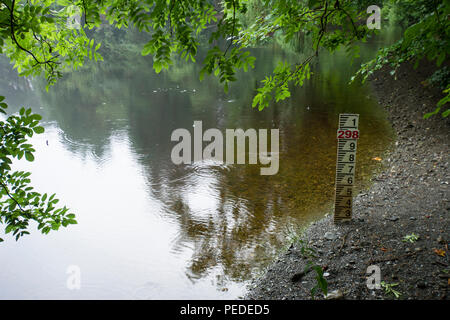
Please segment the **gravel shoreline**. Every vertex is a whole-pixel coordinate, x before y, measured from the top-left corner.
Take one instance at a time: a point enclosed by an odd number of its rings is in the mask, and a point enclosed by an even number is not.
[[[343,299],[447,299],[450,282],[448,241],[450,235],[449,218],[450,211],[449,172],[449,152],[450,120],[436,115],[424,121],[423,114],[434,110],[436,103],[442,95],[440,90],[428,87],[423,82],[433,69],[424,64],[416,71],[408,64],[400,68],[397,81],[390,76],[387,67],[379,71],[369,80],[380,106],[387,108],[389,119],[397,135],[394,148],[383,161],[384,170],[373,178],[373,184],[370,189],[354,198],[353,221],[334,226],[331,214],[309,226],[299,237],[305,244],[316,250],[318,257],[315,262],[325,270],[329,293],[334,291],[334,298]],[[250,285],[245,299],[311,299],[310,290],[316,283],[314,272],[302,274],[307,261],[301,255],[301,244],[297,241],[270,266],[263,275]],[[369,265],[377,265],[381,271],[381,282],[398,285],[392,288],[401,294],[397,297],[383,289],[368,289],[366,283],[366,272]],[[418,235],[418,241],[404,241],[404,237],[412,234]],[[322,294],[315,298],[324,299]]]

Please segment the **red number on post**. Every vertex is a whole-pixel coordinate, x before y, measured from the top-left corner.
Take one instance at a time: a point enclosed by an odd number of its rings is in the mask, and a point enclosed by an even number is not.
[[[357,130],[339,130],[338,133],[338,139],[358,139],[359,137],[359,131]]]

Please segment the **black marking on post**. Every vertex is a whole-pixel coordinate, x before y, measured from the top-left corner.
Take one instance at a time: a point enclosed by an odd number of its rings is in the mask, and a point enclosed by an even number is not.
[[[356,162],[357,140],[353,135],[351,138],[339,138],[339,131],[345,130],[358,131],[358,138],[359,134],[358,128],[359,124],[359,114],[339,114],[339,120],[337,153],[336,176],[336,184],[335,203],[334,222],[345,221],[351,221],[352,213],[353,190]]]

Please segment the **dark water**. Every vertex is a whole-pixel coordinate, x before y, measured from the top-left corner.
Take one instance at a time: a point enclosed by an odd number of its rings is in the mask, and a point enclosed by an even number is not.
[[[255,86],[279,61],[302,58],[275,45],[253,50],[257,58],[256,70],[239,76],[239,81],[232,86],[227,95],[214,78],[198,81],[199,65],[176,63],[170,71],[157,75],[151,70],[151,59],[133,55],[125,60],[108,60],[67,75],[47,93],[41,81],[18,79],[4,67],[0,90],[13,109],[25,104],[44,115],[46,132],[32,139],[37,151],[34,163],[19,162],[18,167],[31,171],[33,184],[42,192],[56,192],[60,199],[76,213],[79,224],[46,236],[34,232],[16,243],[9,237],[0,247],[0,298],[130,298],[134,299],[199,298],[235,298],[243,294],[246,281],[259,273],[295,232],[332,210],[338,113],[359,113],[361,137],[359,141],[356,174],[358,190],[368,186],[369,179],[381,164],[371,158],[382,156],[392,139],[392,132],[385,115],[372,99],[368,88],[359,84],[347,85],[356,65],[350,67],[345,53],[340,52],[333,57],[324,54],[313,67],[314,76],[303,88],[294,90],[291,99],[260,111],[250,108]],[[178,128],[192,129],[194,120],[202,120],[204,129],[247,128],[280,130],[280,159],[278,175],[260,176],[260,165],[228,165],[207,161],[177,166],[171,162],[170,153],[175,143],[170,141],[171,132]],[[81,290],[70,290],[66,288],[67,268],[73,264],[81,269]],[[373,53],[374,44],[363,49],[363,54]]]

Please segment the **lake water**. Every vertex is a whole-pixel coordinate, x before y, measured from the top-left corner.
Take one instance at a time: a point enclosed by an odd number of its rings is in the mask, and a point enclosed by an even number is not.
[[[291,52],[271,45],[252,51],[257,58],[255,70],[241,75],[227,95],[213,77],[198,81],[199,65],[178,63],[168,72],[157,75],[151,69],[151,58],[130,54],[123,60],[111,59],[67,75],[47,93],[41,80],[19,79],[3,62],[0,89],[13,111],[23,104],[44,116],[45,133],[31,139],[36,151],[34,163],[18,162],[16,167],[32,172],[32,184],[41,192],[55,193],[77,216],[78,224],[43,236],[32,226],[32,234],[16,242],[8,236],[0,246],[0,299],[217,299],[236,298],[244,294],[247,281],[258,274],[280,251],[292,235],[312,221],[332,212],[336,154],[336,132],[339,113],[359,113],[361,138],[358,143],[356,177],[357,190],[368,186],[370,178],[381,164],[371,158],[382,156],[392,140],[392,132],[383,109],[376,105],[366,85],[347,85],[356,65],[349,67],[349,59],[342,52],[334,56],[322,55],[313,67],[314,76],[303,88],[295,89],[290,99],[261,111],[250,108],[255,86],[280,61],[302,59]],[[224,132],[226,128],[280,129],[280,161],[278,175],[260,176],[260,165],[226,165],[209,161],[196,162],[190,165],[173,165],[170,155],[175,142],[170,141],[171,132],[179,127],[191,130],[195,120],[202,120],[204,129],[217,128]],[[66,285],[69,266],[77,266],[81,272],[81,290],[69,290]],[[365,48],[369,53],[376,44]]]

